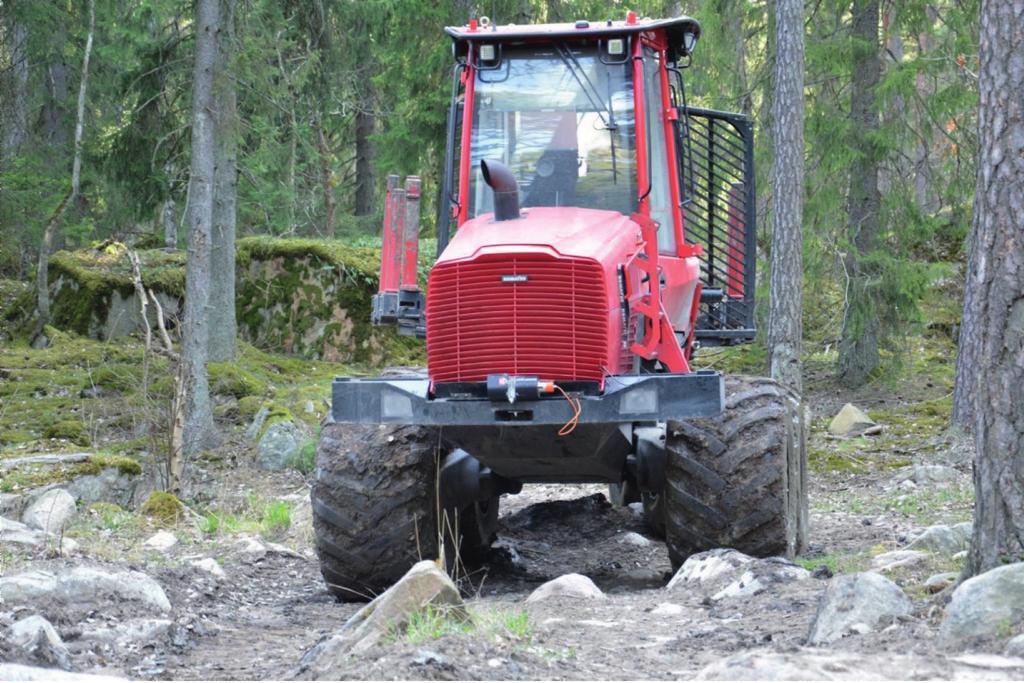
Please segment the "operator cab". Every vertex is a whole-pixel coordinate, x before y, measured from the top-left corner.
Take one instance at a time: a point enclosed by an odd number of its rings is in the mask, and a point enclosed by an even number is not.
[[[520,207],[568,207],[614,211],[627,216],[639,211],[657,222],[659,251],[676,255],[683,228],[679,208],[680,182],[674,146],[676,137],[673,122],[664,116],[682,96],[682,79],[676,63],[688,58],[700,34],[699,23],[688,17],[657,21],[638,20],[632,11],[624,21],[526,26],[493,26],[485,18],[462,27],[445,28],[453,40],[457,62],[450,115],[445,184],[448,207],[441,206],[439,225],[439,255],[447,243],[450,218],[458,225],[494,210],[493,197],[479,168],[482,160],[497,160],[508,167],[518,180]],[[470,125],[459,130],[467,102],[472,114]]]

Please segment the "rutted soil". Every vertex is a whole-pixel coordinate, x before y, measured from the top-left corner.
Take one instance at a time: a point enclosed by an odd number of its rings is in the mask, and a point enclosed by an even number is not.
[[[611,507],[600,486],[528,486],[521,495],[505,498],[499,540],[484,567],[460,578],[460,585],[476,608],[529,612],[532,634],[526,638],[478,638],[468,635],[447,635],[432,641],[411,643],[400,636],[349,662],[343,673],[350,678],[495,678],[499,679],[686,678],[725,655],[760,648],[789,652],[803,645],[829,570],[820,569],[815,579],[779,586],[753,597],[712,602],[705,595],[666,591],[663,587],[672,574],[666,551],[632,509]],[[335,602],[323,586],[308,533],[295,528],[287,543],[294,550],[252,554],[232,536],[214,543],[180,543],[164,555],[148,554],[126,565],[152,575],[163,587],[173,607],[174,628],[160,637],[120,646],[101,645],[83,638],[81,632],[141,616],[110,602],[83,612],[52,605],[33,605],[58,626],[80,670],[98,670],[146,679],[255,679],[292,677],[303,653],[342,624],[358,607]],[[843,510],[812,513],[813,548],[805,565],[814,568],[814,554],[827,558],[881,546],[891,550],[916,527],[897,513],[866,516]],[[945,654],[934,638],[943,600],[917,592],[914,617],[880,632],[843,638],[834,648],[867,653],[916,654],[932,660]],[[524,600],[539,583],[573,571],[589,576],[608,594],[605,600],[577,601],[562,599],[524,606]],[[850,486],[844,478],[817,477],[811,499],[842,502]],[[220,559],[227,575],[221,580],[187,564],[191,559],[212,555]],[[95,559],[77,558],[32,562],[32,567],[57,569],[70,563],[97,565]],[[859,481],[878,495],[889,480]],[[252,472],[265,489],[279,476]],[[912,594],[923,576],[900,577]],[[294,476],[280,476],[283,489],[294,487]],[[236,472],[221,481],[244,487]],[[298,513],[294,526],[308,525],[308,517]],[[998,652],[1000,642],[981,649]],[[638,535],[651,543],[638,546]],[[102,563],[125,569],[125,563]]]

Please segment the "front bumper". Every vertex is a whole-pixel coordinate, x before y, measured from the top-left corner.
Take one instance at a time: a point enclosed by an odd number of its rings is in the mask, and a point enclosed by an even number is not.
[[[573,408],[560,396],[531,401],[496,402],[480,398],[432,398],[429,394],[430,382],[426,377],[388,378],[337,378],[332,385],[332,418],[338,423],[431,425],[444,426],[501,426],[564,425],[573,415]],[[724,408],[724,383],[721,375],[711,370],[684,374],[658,374],[608,377],[603,395],[578,395],[581,407],[578,423],[647,422],[717,416]]]

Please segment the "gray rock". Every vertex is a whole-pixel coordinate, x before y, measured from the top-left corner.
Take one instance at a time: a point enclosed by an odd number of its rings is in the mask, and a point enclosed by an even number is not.
[[[829,426],[829,432],[838,436],[853,436],[862,433],[877,424],[860,409],[848,402],[834,417]]]
[[[666,616],[677,616],[683,614],[685,610],[681,605],[673,603],[669,603],[661,603],[651,610],[651,615]]]
[[[832,579],[821,599],[808,636],[808,643],[812,645],[829,644],[849,634],[855,625],[863,624],[870,629],[877,628],[881,623],[910,615],[912,607],[910,600],[899,586],[877,573],[867,572],[839,576]]]
[[[246,439],[255,440],[259,434],[263,426],[263,425],[270,413],[270,409],[266,406],[261,406],[254,415],[253,419],[245,433]]]
[[[407,626],[411,615],[423,611],[427,606],[444,611],[449,618],[468,621],[469,617],[457,588],[447,574],[433,561],[425,560],[414,565],[399,581],[360,610],[347,621],[338,632],[323,639],[304,655],[299,665],[299,670],[315,679],[337,677],[336,670],[352,655],[366,652],[388,635]]]
[[[224,570],[218,562],[212,558],[205,558],[198,560],[194,560],[189,564],[193,567],[199,570],[210,574],[218,578],[225,578],[226,574]]]
[[[27,502],[23,495],[11,493],[0,493],[0,517],[19,518],[24,510]]]
[[[82,566],[72,568],[59,574],[37,570],[33,570],[10,576],[0,577],[0,594],[7,603],[31,603],[36,601],[50,599],[69,605],[93,605],[108,597],[137,604],[143,608],[164,612],[169,611],[171,606],[161,586],[148,575],[135,571],[125,571],[109,572],[98,568]]]
[[[948,572],[930,576],[925,582],[924,586],[927,592],[933,594],[941,592],[953,584],[957,579],[959,574],[955,572]]]
[[[175,623],[167,619],[140,619],[121,623],[109,628],[88,629],[83,631],[80,638],[82,640],[125,647],[133,643],[146,643],[167,639]]]
[[[41,616],[37,615],[32,615],[13,624],[10,628],[10,641],[24,652],[29,661],[33,663],[66,670],[72,669],[71,655],[51,623]]]
[[[907,549],[929,552],[942,555],[951,556],[959,552],[969,549],[971,536],[971,523],[967,522],[953,526],[941,525],[935,525],[928,528],[908,544]]]
[[[999,636],[1005,629],[1014,627],[1024,613],[1024,562],[998,567],[961,583],[954,591],[939,631],[939,638],[948,644],[968,639]]]
[[[76,498],[80,504],[85,505],[97,502],[110,502],[125,508],[131,508],[138,502],[144,483],[143,477],[136,475],[127,474],[116,468],[108,467],[93,475],[85,475],[77,477],[66,486],[68,492]]]
[[[534,603],[543,602],[555,598],[590,599],[604,599],[605,595],[593,582],[589,577],[575,573],[570,573],[546,582],[533,591],[526,600],[527,603]]]
[[[881,572],[889,572],[901,568],[908,568],[920,565],[926,562],[930,557],[928,553],[912,550],[896,550],[881,554],[873,558],[871,564],[873,570]]]
[[[957,657],[902,655],[881,652],[863,653],[806,649],[784,652],[761,649],[733,654],[707,666],[696,674],[696,680],[815,680],[829,681],[966,679],[973,680],[1014,680],[1024,674],[1024,665],[1018,660],[990,655],[976,655]]]
[[[272,471],[278,471],[286,469],[306,438],[305,431],[299,426],[292,422],[278,422],[269,426],[260,439],[257,447],[256,464],[262,469]]]
[[[1007,643],[1004,653],[1006,656],[1011,657],[1024,658],[1024,634],[1022,634],[1010,639]]]
[[[0,663],[0,681],[46,681],[96,683],[128,683],[129,679],[100,675],[95,675],[67,672],[50,668],[43,668],[14,664],[6,664]]]
[[[21,520],[29,527],[40,530],[49,534],[59,534],[77,512],[75,499],[67,490],[56,488],[47,491],[35,499],[25,510]]]
[[[954,468],[943,465],[914,464],[911,477],[916,484],[921,485],[928,485],[944,483],[955,480],[958,473]]]
[[[654,544],[651,540],[640,534],[635,532],[625,532],[617,537],[617,543],[640,547],[649,547]]]
[[[691,592],[696,590],[709,596],[714,600],[751,596],[759,593],[773,585],[808,579],[812,576],[808,571],[782,558],[776,557],[760,559],[751,557],[732,549],[715,549],[694,555],[687,559],[667,585],[666,590]]]
[[[161,530],[149,537],[143,544],[145,548],[164,552],[175,546],[178,542],[177,538],[172,532],[165,530]]]
[[[68,555],[77,550],[78,544],[72,539],[65,537],[60,537],[35,529],[16,521],[0,517],[0,547],[22,546],[33,549],[50,548],[57,551],[62,555]]]

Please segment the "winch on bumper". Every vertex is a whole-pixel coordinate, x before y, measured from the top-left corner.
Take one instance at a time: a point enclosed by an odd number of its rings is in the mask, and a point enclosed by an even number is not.
[[[430,379],[418,376],[388,378],[337,378],[332,385],[332,419],[340,423],[434,425],[440,426],[535,425],[563,425],[574,416],[574,407],[559,394],[533,399],[526,392],[510,401],[504,393],[500,398],[483,383],[460,385],[461,391],[448,389],[445,396],[430,396]],[[572,384],[559,382],[580,404],[579,424],[645,422],[715,416],[724,409],[724,384],[721,374],[711,371],[699,371],[686,374],[657,374],[608,377],[603,393],[573,390]]]

